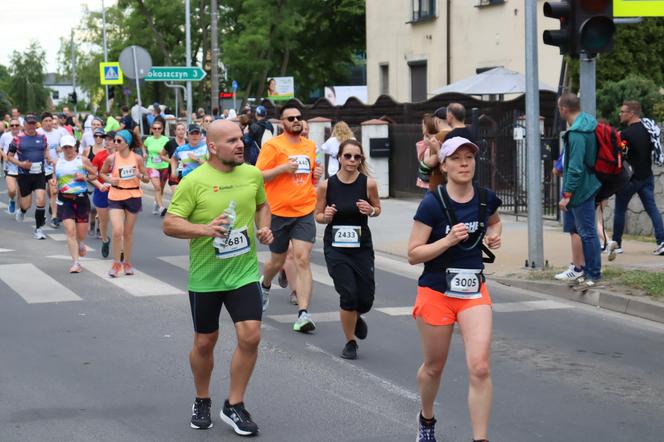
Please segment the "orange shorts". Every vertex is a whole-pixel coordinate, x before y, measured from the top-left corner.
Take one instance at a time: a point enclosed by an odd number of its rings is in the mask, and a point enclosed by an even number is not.
[[[453,325],[457,320],[458,314],[466,309],[480,305],[491,305],[491,299],[485,284],[482,284],[480,290],[481,298],[467,300],[449,297],[440,292],[434,290],[430,288],[418,286],[416,301],[412,312],[414,318],[421,317],[428,325]]]

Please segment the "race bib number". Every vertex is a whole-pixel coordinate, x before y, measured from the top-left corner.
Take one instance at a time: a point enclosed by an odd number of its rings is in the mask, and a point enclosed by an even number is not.
[[[469,269],[447,268],[446,273],[447,288],[445,295],[450,297],[462,299],[476,299],[481,298],[480,288],[482,283],[482,269]]]
[[[42,173],[43,167],[43,163],[41,162],[33,162],[35,163],[31,163],[31,168],[30,166],[29,173],[32,174],[38,174]]]
[[[297,162],[298,167],[294,174],[311,174],[311,167],[310,158],[306,155],[295,155],[288,158],[294,158]]]
[[[361,226],[332,226],[333,240],[332,245],[333,247],[350,248],[360,248]]]
[[[163,161],[161,157],[157,155],[158,156],[154,156],[151,158],[151,162],[154,164],[158,164],[163,162],[161,161]]]
[[[232,230],[230,234],[227,238],[214,238],[213,245],[216,251],[216,257],[219,259],[227,259],[239,256],[249,252],[251,248],[248,231],[246,226],[238,230]]]
[[[122,180],[127,180],[131,179],[136,178],[136,167],[134,166],[125,166],[123,167],[119,167],[118,172],[119,170],[119,178]]]

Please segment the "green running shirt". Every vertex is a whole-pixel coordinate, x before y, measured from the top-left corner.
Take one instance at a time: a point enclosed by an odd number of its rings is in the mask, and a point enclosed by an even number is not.
[[[147,150],[147,158],[146,167],[156,169],[166,169],[169,163],[165,161],[160,157],[159,153],[162,152],[165,146],[168,142],[169,138],[165,136],[160,136],[158,139],[152,136],[150,136],[143,142]]]

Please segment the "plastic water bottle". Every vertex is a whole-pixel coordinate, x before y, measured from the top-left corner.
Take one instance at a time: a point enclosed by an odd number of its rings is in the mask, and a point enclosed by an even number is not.
[[[315,168],[313,172],[312,170],[312,182],[315,187],[317,185],[319,180],[315,178],[314,174],[316,169],[321,165],[321,162],[319,158],[317,156],[315,162]]]
[[[227,232],[225,236],[227,241],[229,237],[234,226],[235,221],[237,216],[236,211],[236,200],[231,200],[228,207],[223,212],[226,216],[226,230]]]

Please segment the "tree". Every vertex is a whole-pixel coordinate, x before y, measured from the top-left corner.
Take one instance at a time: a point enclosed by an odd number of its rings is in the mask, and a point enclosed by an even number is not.
[[[37,112],[47,108],[50,92],[44,85],[44,79],[45,75],[43,63],[45,59],[45,53],[38,43],[34,42],[22,53],[15,51],[12,53],[9,72],[10,73],[9,88],[14,105],[25,111]]]
[[[661,96],[654,81],[644,77],[631,74],[628,77],[616,82],[610,81],[605,81],[603,87],[597,91],[597,107],[598,115],[603,117],[609,120],[612,125],[619,125],[619,118],[618,113],[623,102],[627,100],[636,100],[641,103],[643,115],[651,115],[653,109],[656,103],[661,102]]]

